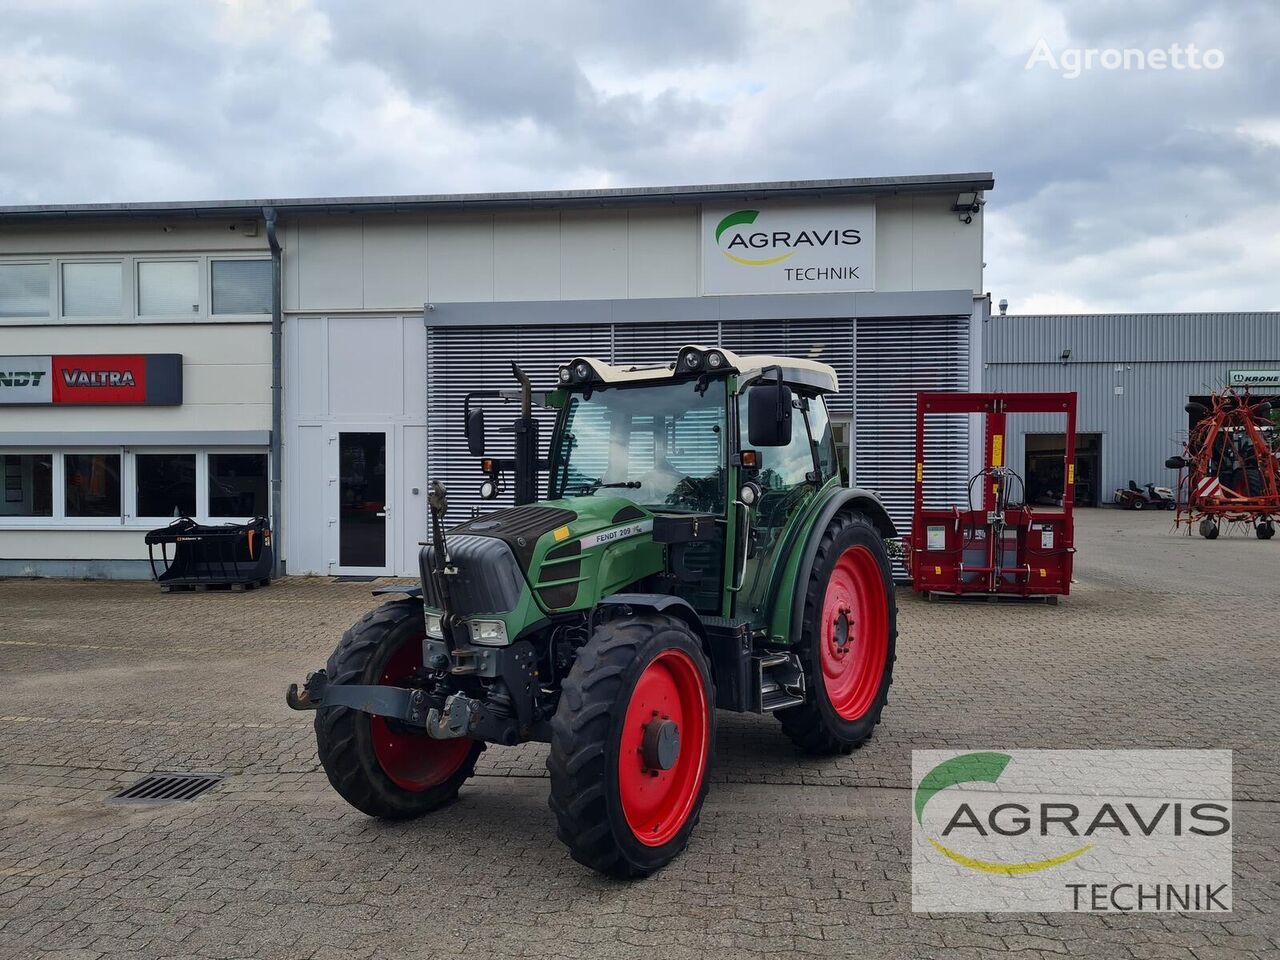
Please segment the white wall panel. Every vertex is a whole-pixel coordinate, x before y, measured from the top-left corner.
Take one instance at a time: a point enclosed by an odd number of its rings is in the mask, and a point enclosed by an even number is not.
[[[629,212],[628,241],[628,297],[689,297],[698,295],[700,271],[699,250],[700,211],[696,208],[679,208],[672,210],[633,210]]]
[[[494,299],[494,225],[492,216],[431,217],[428,232],[428,264],[429,300],[441,302],[488,301]]]
[[[161,253],[267,251],[268,245],[261,222],[257,221],[257,236],[246,236],[242,229],[243,221],[231,218],[175,218],[169,219],[151,219],[110,223],[99,220],[84,221],[60,220],[55,222],[6,224],[0,227],[0,255],[131,253],[157,252]]]
[[[427,400],[426,375],[426,331],[421,314],[402,318],[402,350],[399,358],[403,371],[403,415],[420,421],[425,415]]]
[[[400,355],[402,344],[401,318],[355,317],[351,318],[330,318],[328,324],[328,409],[333,416],[392,417],[403,412],[403,371]]]
[[[975,214],[972,223],[966,225],[951,208],[955,200],[955,196],[918,196],[913,199],[912,290],[971,289],[976,293],[982,293],[982,242],[983,218],[981,213]]]
[[[885,291],[908,291],[913,289],[913,199],[909,197],[893,197],[879,199],[876,204],[876,266],[875,275],[877,289]]]
[[[45,529],[37,531],[0,530],[0,560],[121,560],[146,561],[145,529],[60,530],[56,529]]]
[[[559,213],[546,214],[503,214],[494,218],[494,300],[551,300],[560,298],[561,246]]]
[[[397,216],[365,217],[363,227],[363,306],[367,309],[401,308],[425,303],[428,293],[427,264],[428,251],[427,220],[424,214]]]
[[[287,570],[290,575],[326,573],[325,539],[329,532],[324,498],[329,484],[324,461],[328,430],[321,425],[303,425],[292,431],[292,442],[285,447],[284,474],[288,477],[286,510]]]
[[[302,219],[299,224],[298,249],[294,264],[298,273],[299,293],[298,308],[304,310],[325,310],[363,308],[363,223],[360,217],[335,217]]]
[[[561,294],[564,299],[606,299],[628,297],[628,217],[626,211],[566,211],[561,218]]]
[[[393,560],[398,573],[409,576],[417,571],[419,543],[428,537],[427,478],[426,474],[427,456],[427,427],[423,425],[406,425],[401,430],[398,456],[400,461],[401,478],[397,490],[396,526],[399,539],[399,556]]]
[[[326,318],[289,318],[284,325],[284,351],[285,355],[284,396],[287,411],[291,416],[305,419],[323,417],[328,411],[328,335]]]

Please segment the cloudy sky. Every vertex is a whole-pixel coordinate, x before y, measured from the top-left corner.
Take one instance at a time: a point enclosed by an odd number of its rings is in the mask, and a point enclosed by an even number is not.
[[[0,38],[0,204],[454,192],[992,171],[997,181],[987,207],[987,287],[1016,311],[1279,309],[1280,299],[1280,5],[1271,0],[1131,2],[851,2],[756,0],[469,2],[333,0],[167,2],[6,2]],[[1091,69],[1074,70],[1089,50],[1163,51],[1166,69],[1106,69],[1099,52]]]

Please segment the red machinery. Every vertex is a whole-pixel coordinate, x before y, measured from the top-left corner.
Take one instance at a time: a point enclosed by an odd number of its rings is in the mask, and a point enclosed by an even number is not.
[[[928,594],[979,594],[1045,598],[1069,594],[1073,561],[1073,513],[1075,461],[1076,393],[942,393],[920,392],[917,397],[916,434],[916,469],[912,531],[903,542],[907,568],[916,591]],[[984,467],[969,480],[966,505],[925,506],[924,481],[930,467],[926,460],[927,417],[942,414],[984,414]],[[1023,478],[1004,462],[1007,414],[1061,413],[1066,415],[1061,505],[1044,506],[1027,504]],[[974,504],[974,486],[981,483],[981,504]]]
[[[1251,399],[1249,392],[1226,388],[1210,398],[1210,407],[1194,402],[1186,404],[1189,413],[1201,419],[1190,429],[1183,456],[1169,457],[1165,466],[1179,470],[1177,524],[1189,527],[1198,522],[1200,534],[1207,539],[1216,539],[1222,523],[1238,522],[1253,525],[1258,539],[1269,539],[1275,535],[1274,517],[1280,516],[1280,463],[1270,402]]]

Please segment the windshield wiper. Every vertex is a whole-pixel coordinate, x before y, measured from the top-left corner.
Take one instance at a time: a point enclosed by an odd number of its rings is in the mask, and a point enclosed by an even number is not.
[[[615,488],[640,489],[641,483],[637,481],[604,482],[599,480],[585,482],[577,487],[579,494],[588,494],[602,488]]]

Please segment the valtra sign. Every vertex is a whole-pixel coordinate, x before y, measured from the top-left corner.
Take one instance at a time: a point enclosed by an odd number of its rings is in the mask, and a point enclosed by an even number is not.
[[[701,224],[702,240],[703,293],[712,294],[841,292],[874,289],[875,207],[870,203],[829,206],[780,206],[760,204],[729,207],[703,207]]]
[[[182,401],[182,357],[178,354],[62,355],[0,356],[0,405],[180,405]]]

